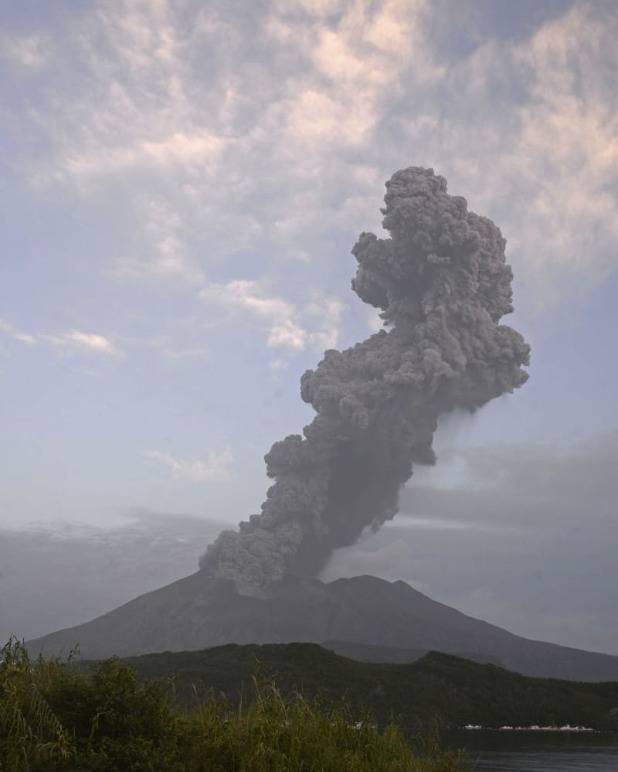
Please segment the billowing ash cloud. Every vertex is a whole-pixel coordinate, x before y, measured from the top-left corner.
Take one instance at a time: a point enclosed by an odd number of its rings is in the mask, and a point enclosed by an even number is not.
[[[239,531],[223,531],[199,562],[203,571],[216,577],[234,579],[240,592],[260,593],[286,574],[317,575],[335,548],[353,543],[367,527],[376,529],[397,513],[399,488],[412,476],[413,464],[434,464],[432,441],[439,416],[457,408],[471,410],[525,383],[528,374],[520,368],[529,362],[529,347],[518,332],[498,323],[502,316],[512,311],[511,270],[504,260],[505,240],[493,222],[468,211],[465,198],[447,195],[446,180],[429,169],[413,167],[396,172],[386,186],[383,227],[391,234],[387,240],[362,232],[352,251],[360,265],[351,286],[361,299],[379,309],[387,328],[344,351],[328,350],[316,369],[305,372],[301,380],[301,395],[318,413],[302,433],[275,443],[265,458],[269,477],[274,479],[260,513],[239,524]]]

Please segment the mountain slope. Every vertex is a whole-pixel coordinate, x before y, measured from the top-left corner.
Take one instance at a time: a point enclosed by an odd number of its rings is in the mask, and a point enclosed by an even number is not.
[[[78,644],[83,657],[98,658],[114,655],[125,656],[161,651],[195,650],[230,643],[268,643],[340,641],[380,647],[389,648],[422,651],[435,650],[499,664],[511,670],[528,675],[595,681],[618,680],[618,658],[525,639],[436,602],[401,581],[390,582],[369,576],[341,579],[326,584],[319,581],[289,578],[279,584],[268,598],[257,598],[239,595],[232,582],[212,581],[199,572],[144,595],[88,623],[47,635],[30,643],[31,652],[50,654],[66,653]]]
[[[411,664],[377,664],[354,661],[337,655],[314,644],[271,644],[267,645],[228,645],[201,651],[145,655],[127,660],[141,679],[172,679],[174,697],[182,703],[190,705],[204,698],[205,693],[225,694],[233,701],[250,696],[253,690],[253,675],[263,676],[266,681],[273,680],[285,695],[299,691],[306,696],[336,703],[343,699],[360,714],[366,711],[379,720],[387,720],[394,715],[403,727],[427,722],[438,716],[450,724],[459,726],[471,723],[495,728],[504,725],[581,725],[601,729],[618,729],[618,682],[594,684],[522,676],[492,665],[483,665],[448,655],[432,652]]]

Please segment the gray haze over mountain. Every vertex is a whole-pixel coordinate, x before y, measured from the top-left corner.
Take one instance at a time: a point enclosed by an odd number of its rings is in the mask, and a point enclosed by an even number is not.
[[[205,542],[215,537],[222,527],[222,523],[211,520],[142,511],[135,513],[125,526],[105,529],[87,526],[48,523],[19,530],[0,529],[0,642],[12,634],[25,638],[41,635],[59,627],[78,624],[108,611],[136,596],[170,582],[192,572]]]
[[[397,514],[399,490],[412,475],[413,463],[430,465],[436,462],[432,444],[439,417],[458,409],[473,411],[489,401],[522,385],[528,377],[521,367],[529,363],[529,347],[520,334],[498,321],[512,310],[511,269],[505,262],[505,241],[498,227],[490,220],[469,211],[464,197],[448,195],[446,180],[429,169],[412,167],[397,171],[387,183],[382,226],[391,236],[381,240],[371,233],[362,233],[352,250],[359,266],[351,287],[362,300],[378,309],[387,328],[344,351],[328,350],[316,369],[306,371],[301,380],[301,396],[318,414],[300,435],[291,435],[275,443],[265,458],[268,476],[274,479],[260,513],[241,523],[238,531],[224,531],[200,562],[202,570],[213,577],[233,579],[241,593],[259,593],[287,573],[317,576],[336,548],[355,543],[365,528],[377,529]]]
[[[618,654],[618,586],[615,580],[616,550],[618,534],[618,433],[614,432],[573,446],[504,446],[450,451],[437,448],[441,465],[418,477],[401,492],[401,512],[396,522],[350,548],[337,551],[322,576],[326,579],[369,573],[392,580],[401,578],[435,599],[523,635],[567,645]]]

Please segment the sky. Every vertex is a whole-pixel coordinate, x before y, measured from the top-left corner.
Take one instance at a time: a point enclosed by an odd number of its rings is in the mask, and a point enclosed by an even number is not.
[[[327,577],[370,569],[383,576],[394,570],[427,592],[486,618],[527,633],[618,652],[618,624],[607,618],[618,574],[603,550],[616,547],[618,330],[618,8],[613,0],[231,0],[93,0],[21,1],[0,8],[2,256],[0,260],[0,525],[14,530],[39,521],[119,528],[139,511],[236,523],[258,509],[267,486],[262,457],[273,441],[300,430],[312,414],[299,397],[299,376],[332,347],[347,347],[376,329],[378,318],[349,290],[356,263],[349,250],[362,230],[379,233],[384,183],[395,170],[411,165],[430,166],[447,178],[450,193],[466,196],[472,210],[492,218],[502,228],[515,278],[515,313],[508,319],[533,345],[529,382],[515,394],[498,400],[472,416],[449,416],[437,436],[438,467],[417,475],[402,496],[402,516],[392,527],[333,558]],[[496,559],[475,573],[474,558],[493,551]],[[534,579],[531,562],[543,563],[543,577]],[[540,593],[546,606],[532,609]]]

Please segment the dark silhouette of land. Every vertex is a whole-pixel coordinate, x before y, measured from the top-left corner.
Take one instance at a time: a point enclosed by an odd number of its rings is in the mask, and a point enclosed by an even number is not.
[[[582,726],[605,730],[618,730],[618,683],[586,683],[521,676],[494,665],[484,665],[433,651],[411,664],[379,664],[354,661],[312,644],[276,644],[271,645],[230,645],[194,652],[151,654],[127,660],[141,680],[172,678],[175,698],[188,706],[200,701],[210,691],[214,694],[225,694],[233,701],[250,697],[254,689],[252,677],[273,681],[283,693],[292,694],[297,690],[308,697],[336,703],[342,700],[360,712],[365,711],[382,722],[394,716],[400,725],[409,727],[438,718],[452,726],[475,724],[487,727],[516,726]]]

